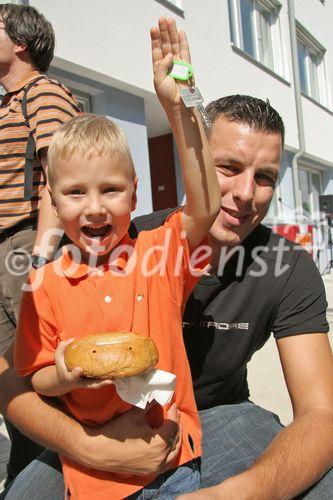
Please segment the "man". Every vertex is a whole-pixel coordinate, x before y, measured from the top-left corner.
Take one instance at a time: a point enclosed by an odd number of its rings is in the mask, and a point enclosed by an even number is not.
[[[59,125],[78,113],[78,108],[69,91],[57,82],[49,80],[44,74],[48,69],[53,57],[55,40],[51,24],[34,7],[2,3],[0,7],[0,83],[6,91],[0,109],[0,171],[1,175],[0,188],[1,192],[0,209],[0,353],[3,354],[11,343],[14,337],[22,286],[26,279],[34,243],[36,238],[36,250],[40,245],[44,232],[51,228],[57,228],[59,224],[52,211],[49,194],[45,186],[46,159],[47,149],[53,132]],[[16,439],[20,439],[20,435],[10,425],[9,430],[12,441],[12,453],[9,469],[9,477],[14,477],[26,462],[22,450],[20,456],[12,457],[16,447]],[[36,255],[32,259],[32,264],[37,267],[47,262],[52,254]],[[21,445],[28,454],[34,450],[35,445],[25,439]],[[57,244],[57,237],[50,243]],[[38,211],[38,229],[36,232]]]
[[[325,315],[326,301],[322,281],[310,256],[260,224],[268,210],[278,176],[284,136],[282,119],[269,104],[255,98],[235,95],[215,101],[207,108],[213,124],[209,139],[221,188],[221,210],[210,232],[213,260],[209,275],[203,277],[190,298],[184,316],[184,335],[193,376],[197,402],[203,427],[202,489],[183,498],[259,499],[292,498],[304,491],[303,499],[331,499],[333,487],[332,465],[333,461],[333,360],[326,333],[328,329]],[[46,446],[93,468],[142,474],[163,469],[168,463],[168,457],[172,448],[171,429],[165,429],[164,444],[146,424],[143,411],[131,410],[100,430],[84,428],[53,407],[49,407],[31,392],[26,382],[18,380],[10,366],[10,355],[1,361],[2,382],[11,389],[2,394],[2,404],[9,418],[32,437]],[[246,365],[253,353],[265,343],[272,330],[275,335],[287,384],[294,408],[294,422],[284,429],[274,415],[248,401],[249,394],[246,379]],[[62,480],[54,461],[49,466],[50,454],[32,463],[15,482],[8,498],[18,498],[28,491],[35,498],[43,498],[43,483],[55,497],[62,495]],[[156,214],[136,220],[137,230],[151,228],[163,222],[166,214]],[[132,429],[133,440],[122,441],[124,430]],[[43,425],[31,417],[36,414],[40,415]],[[170,420],[177,423],[177,415],[171,414]]]

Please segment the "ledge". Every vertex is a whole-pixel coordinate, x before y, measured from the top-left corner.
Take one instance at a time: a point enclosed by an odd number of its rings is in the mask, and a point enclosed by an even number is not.
[[[156,1],[169,9],[180,16],[180,17],[184,18],[184,10],[177,6],[172,2],[168,0],[156,0]]]
[[[329,108],[322,104],[321,103],[310,96],[302,92],[301,95],[312,103],[319,107],[324,111],[328,113],[329,115],[333,116],[333,111],[329,109]]]
[[[235,45],[231,43],[232,50],[238,54],[264,71],[278,80],[282,83],[290,87],[291,87],[291,83],[288,81],[283,77],[272,70],[259,61],[257,60],[246,52]]]

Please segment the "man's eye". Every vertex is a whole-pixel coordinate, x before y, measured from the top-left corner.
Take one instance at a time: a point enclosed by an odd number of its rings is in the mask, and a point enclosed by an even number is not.
[[[257,174],[256,177],[257,181],[261,184],[275,186],[276,182],[276,180],[268,175],[264,174]]]
[[[218,165],[220,166],[216,166],[218,172],[220,172],[227,175],[235,174],[239,171],[238,170],[236,167],[229,165]]]

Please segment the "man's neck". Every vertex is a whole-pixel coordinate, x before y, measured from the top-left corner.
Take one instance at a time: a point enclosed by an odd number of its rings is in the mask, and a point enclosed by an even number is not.
[[[14,88],[27,74],[31,72],[36,71],[36,69],[30,62],[19,61],[19,64],[14,64],[5,72],[0,71],[0,84],[4,87],[7,92]]]
[[[228,255],[230,251],[231,251],[236,247],[226,245],[212,237],[209,233],[209,243],[212,250],[212,255],[211,262],[208,274],[216,274],[221,266],[223,266],[228,259]]]
[[[220,257],[222,250],[224,247],[222,243],[218,241],[209,234],[209,243],[212,251],[212,255],[211,262],[209,270],[209,274],[216,274],[217,271],[219,267]]]

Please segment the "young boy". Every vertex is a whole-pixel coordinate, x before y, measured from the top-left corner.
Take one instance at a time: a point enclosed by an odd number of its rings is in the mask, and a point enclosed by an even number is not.
[[[98,427],[132,407],[120,399],[111,381],[84,381],[79,367],[70,373],[64,365],[63,353],[71,338],[108,331],[131,331],[153,338],[159,352],[158,368],[177,374],[174,400],[180,415],[180,449],[170,470],[158,477],[122,475],[89,469],[62,456],[62,461],[66,487],[71,499],[147,498],[147,494],[159,494],[160,498],[171,498],[199,487],[199,477],[195,459],[200,456],[201,436],[199,420],[195,405],[189,368],[182,337],[181,318],[185,296],[196,281],[190,265],[190,256],[203,240],[220,208],[220,195],[214,167],[200,117],[181,103],[178,83],[167,74],[173,58],[189,61],[189,52],[184,32],[178,34],[174,21],[161,18],[158,28],[151,31],[155,89],[168,117],[176,140],[181,163],[187,200],[185,208],[172,215],[164,226],[152,231],[142,232],[136,240],[131,240],[127,234],[131,212],[136,206],[136,176],[126,140],[120,129],[107,119],[93,115],[82,115],[59,128],[49,149],[49,183],[55,212],[72,243],[60,258],[30,275],[31,290],[23,295],[15,352],[16,367],[22,376],[30,375],[35,391],[47,396],[60,396],[67,409],[80,420]],[[168,409],[155,404],[147,413],[150,426],[158,428]],[[170,53],[163,53],[161,38],[170,37]],[[161,246],[167,253],[161,267]],[[201,259],[200,267],[207,265],[207,259]]]

